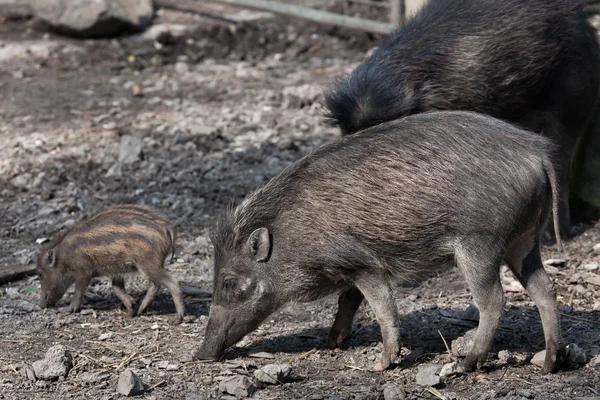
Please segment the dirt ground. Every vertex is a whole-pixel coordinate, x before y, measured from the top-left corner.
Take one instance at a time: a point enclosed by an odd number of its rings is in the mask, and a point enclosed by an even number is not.
[[[87,291],[83,312],[76,314],[38,309],[39,282],[36,276],[0,286],[0,399],[116,399],[119,374],[128,367],[138,374],[146,387],[143,399],[187,399],[220,398],[219,381],[233,374],[253,376],[253,369],[272,363],[290,363],[293,379],[281,385],[257,384],[255,399],[382,399],[385,384],[401,385],[408,399],[600,399],[600,269],[600,224],[579,224],[579,235],[567,243],[565,253],[558,253],[554,245],[544,247],[544,258],[558,290],[565,343],[575,343],[586,352],[587,364],[570,364],[557,374],[542,376],[528,360],[545,346],[539,315],[526,293],[506,270],[502,270],[507,299],[503,321],[487,365],[479,372],[447,378],[434,390],[415,384],[420,363],[447,363],[456,359],[445,347],[477,324],[469,308],[470,294],[459,272],[451,269],[419,285],[398,285],[396,298],[401,317],[402,355],[414,359],[381,374],[369,371],[380,351],[380,332],[371,309],[363,303],[358,313],[352,338],[341,350],[326,350],[324,343],[336,309],[335,297],[313,303],[291,305],[276,313],[228,353],[226,361],[217,363],[192,361],[190,354],[202,341],[207,319],[212,278],[212,252],[208,235],[211,218],[311,150],[338,137],[338,131],[322,122],[321,90],[355,67],[378,40],[371,35],[218,6],[199,10],[248,21],[234,24],[191,13],[160,9],[156,24],[171,24],[172,35],[148,33],[109,40],[74,40],[55,35],[34,20],[0,21],[0,265],[32,264],[43,241],[82,218],[119,203],[150,204],[180,225],[176,262],[167,267],[186,287],[202,289],[185,297],[188,316],[181,326],[167,324],[175,309],[169,293],[163,290],[145,315],[128,320],[107,279],[96,279]],[[64,345],[74,356],[74,366],[67,376],[56,381],[28,380],[25,370],[56,343]],[[118,162],[120,136],[133,135],[143,137],[143,159],[127,165]],[[140,299],[148,283],[141,277],[131,277],[126,288]],[[102,379],[90,379],[88,372],[109,371]],[[68,305],[69,293],[60,305]]]

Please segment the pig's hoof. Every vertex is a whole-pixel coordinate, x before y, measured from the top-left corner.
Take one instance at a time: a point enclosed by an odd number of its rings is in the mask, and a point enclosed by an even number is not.
[[[332,330],[330,332],[326,342],[326,346],[331,349],[336,348],[342,345],[351,335],[351,330],[347,330],[336,332]]]
[[[374,365],[373,370],[375,372],[382,372],[388,368],[390,366],[385,366],[380,362],[379,362]]]
[[[81,307],[82,306],[73,305],[69,305],[65,310],[66,313],[76,313],[80,311]]]
[[[183,320],[183,316],[177,315],[175,317],[171,318],[170,323],[172,325],[177,325],[181,324]]]
[[[126,317],[129,318],[134,318],[136,316],[136,312],[135,309],[131,309],[126,311]]]

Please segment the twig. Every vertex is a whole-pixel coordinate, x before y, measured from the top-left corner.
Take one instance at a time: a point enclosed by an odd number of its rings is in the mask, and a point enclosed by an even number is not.
[[[447,351],[450,356],[451,354],[451,352],[447,342],[444,337],[440,331],[439,329],[438,332],[444,343]]]
[[[363,372],[367,371],[365,369],[360,367],[354,366],[348,364],[344,364],[344,367],[355,370],[363,371]]]
[[[524,379],[516,377],[508,377],[507,380],[515,380],[520,381],[529,385],[533,385],[535,384]]]
[[[428,389],[427,390],[436,397],[441,400],[447,400],[446,396],[445,396],[438,390],[433,387],[428,387]]]
[[[314,348],[313,349],[306,352],[297,357],[297,360],[301,360],[308,357],[310,355],[316,352],[317,350],[318,349]],[[289,363],[290,363],[294,360],[292,358]]]
[[[150,387],[150,390],[156,389],[157,387],[161,386],[167,382],[164,380],[162,381],[161,381],[155,384]]]

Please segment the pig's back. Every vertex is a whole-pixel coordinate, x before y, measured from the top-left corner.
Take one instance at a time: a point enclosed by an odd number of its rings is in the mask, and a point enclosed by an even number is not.
[[[409,246],[414,243],[444,241],[451,235],[460,236],[475,234],[494,236],[507,234],[522,222],[524,208],[541,198],[548,198],[542,159],[551,149],[551,143],[543,137],[525,132],[499,120],[469,112],[434,112],[407,117],[363,131],[322,147],[287,170],[270,184],[287,196],[280,212],[285,223],[311,224],[318,234],[329,235],[332,231],[341,232],[378,246]]]
[[[146,207],[134,205],[121,205],[104,211],[74,225],[64,236],[60,245],[61,251],[77,255],[73,258],[85,257],[106,268],[119,268],[126,265],[133,266],[148,258],[165,258],[171,248],[173,240],[173,227],[166,219],[156,212]]]

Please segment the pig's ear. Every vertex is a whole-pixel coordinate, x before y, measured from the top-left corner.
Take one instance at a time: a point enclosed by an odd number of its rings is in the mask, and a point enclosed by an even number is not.
[[[50,249],[47,253],[46,256],[48,267],[53,268],[55,267],[56,263],[56,254],[54,249]]]
[[[271,245],[269,232],[267,228],[260,228],[252,232],[248,240],[248,246],[250,254],[256,262],[263,262],[267,260],[271,249]]]

